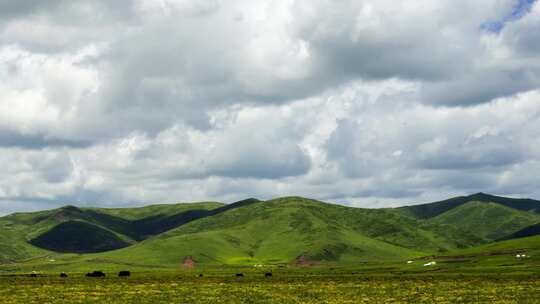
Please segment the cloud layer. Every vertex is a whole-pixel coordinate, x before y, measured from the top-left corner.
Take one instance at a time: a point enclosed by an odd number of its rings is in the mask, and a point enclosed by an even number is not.
[[[521,0],[473,1],[421,0],[416,2],[299,0],[275,1],[168,0],[92,1],[0,1],[0,165],[0,213],[70,204],[111,206],[176,201],[214,200],[230,201],[252,196],[268,198],[284,195],[301,195],[365,207],[389,206],[478,191],[540,198],[533,181],[540,173],[540,4]]]

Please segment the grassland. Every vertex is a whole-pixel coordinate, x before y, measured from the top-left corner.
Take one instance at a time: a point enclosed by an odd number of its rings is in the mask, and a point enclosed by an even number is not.
[[[300,259],[309,263],[344,264],[379,262],[390,263],[430,256],[442,256],[491,244],[497,240],[512,237],[514,233],[525,230],[534,232],[540,220],[536,201],[507,199],[481,194],[425,205],[393,209],[371,209],[353,208],[297,197],[288,197],[265,201],[250,199],[228,205],[212,202],[185,204],[157,205],[139,208],[113,209],[67,207],[39,212],[14,214],[0,219],[0,272],[53,270],[58,271],[86,270],[90,264],[105,269],[116,269],[126,266],[136,269],[176,269],[185,257],[190,256],[200,265],[223,265],[238,266],[259,264],[276,265],[289,265]]]
[[[536,233],[540,220],[537,201],[505,199],[481,194],[420,206],[392,209],[371,209],[351,208],[298,197],[288,197],[263,202],[251,199],[228,205],[209,203],[158,205],[140,208],[118,209],[78,208],[71,206],[41,212],[11,215],[0,219],[0,303],[401,303],[537,303],[540,296],[540,236]],[[85,278],[84,273],[100,269],[108,274],[106,278]],[[123,245],[121,249],[103,251],[100,246],[112,240]],[[197,264],[192,270],[182,267],[182,259],[191,255]],[[130,278],[117,278],[116,272],[129,269],[133,274]],[[514,238],[515,233],[526,230],[528,237]],[[68,273],[69,278],[58,278],[61,271]],[[262,275],[269,271],[274,275],[268,279]],[[244,277],[235,277],[235,273],[244,273]]]
[[[437,275],[413,276],[391,276],[387,275],[369,276],[351,273],[334,273],[328,269],[322,271],[276,271],[272,277],[264,277],[262,272],[247,273],[244,277],[237,278],[231,270],[206,274],[200,278],[197,272],[181,272],[156,275],[152,273],[136,273],[130,278],[109,277],[105,278],[86,278],[81,275],[72,276],[68,278],[50,277],[0,277],[0,298],[5,304],[20,303],[341,303],[536,303],[540,296],[540,279],[534,276],[520,276],[502,277],[485,275],[481,276],[459,276]]]

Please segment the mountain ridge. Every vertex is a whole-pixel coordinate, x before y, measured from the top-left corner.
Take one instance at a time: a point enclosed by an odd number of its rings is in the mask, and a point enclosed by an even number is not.
[[[454,197],[449,199],[430,203],[426,203],[399,207],[396,209],[406,210],[415,217],[425,219],[433,217],[471,201],[488,202],[492,202],[523,211],[533,211],[540,214],[540,201],[526,198],[510,198],[492,195],[481,192],[470,195]]]
[[[507,198],[478,193],[428,204],[391,208],[370,209],[349,207],[293,196],[264,201],[248,199],[226,205],[215,202],[148,206],[136,208],[81,208],[69,205],[56,209],[30,213],[17,213],[0,218],[0,227],[4,232],[0,239],[0,261],[14,261],[59,252],[84,254],[91,253],[106,259],[136,262],[142,260],[158,264],[171,263],[189,255],[202,262],[233,264],[268,262],[290,262],[301,256],[306,259],[340,262],[362,259],[399,259],[427,254],[435,254],[487,244],[502,239],[519,237],[519,232],[525,229],[527,236],[539,234],[534,228],[540,221],[540,202],[536,200]],[[78,248],[78,238],[83,234],[96,242],[86,242]],[[60,231],[70,231],[65,238],[58,237]],[[112,244],[109,248],[101,243]]]

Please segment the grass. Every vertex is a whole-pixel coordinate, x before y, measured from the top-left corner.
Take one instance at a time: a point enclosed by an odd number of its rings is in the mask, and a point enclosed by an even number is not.
[[[222,207],[223,204],[210,202],[200,203],[161,205],[156,205],[138,208],[121,208],[117,209],[99,208],[79,208],[71,206],[66,206],[58,209],[27,213],[17,213],[0,218],[0,263],[29,259],[54,254],[46,249],[51,246],[36,247],[31,244],[31,240],[36,239],[49,233],[54,232],[54,228],[66,222],[74,221],[83,222],[94,227],[96,234],[102,234],[105,229],[123,242],[134,243],[144,238],[147,231],[139,229],[141,222],[147,223],[150,230],[157,226],[166,226],[175,220],[188,220],[183,215],[187,212],[195,210],[211,210]],[[81,233],[76,229],[68,236],[72,239],[81,238],[89,235]],[[65,251],[70,248],[54,248],[60,251]]]
[[[487,202],[471,201],[430,219],[430,222],[438,224],[445,224],[471,231],[475,235],[481,238],[492,241],[503,238],[529,226],[533,225],[540,222],[540,214],[531,212],[523,211],[495,203]]]
[[[147,273],[135,273],[129,278],[121,278],[110,276],[103,279],[82,277],[82,274],[74,274],[64,279],[54,276],[33,278],[23,277],[0,277],[0,298],[5,304],[20,303],[535,303],[540,296],[540,280],[534,276],[501,277],[485,275],[481,276],[462,276],[430,275],[418,277],[402,276],[367,276],[363,274],[336,274],[329,269],[312,272],[289,270],[275,271],[273,277],[265,278],[262,271],[245,273],[245,277],[235,278],[233,269],[224,269],[220,271],[205,273],[203,277],[198,277],[199,272],[178,272],[161,274]]]
[[[211,264],[200,264],[194,269],[183,269],[179,264],[159,265],[125,263],[99,258],[103,254],[61,255],[62,259],[51,262],[42,258],[0,267],[0,298],[3,303],[536,303],[540,295],[540,236],[506,241],[452,252],[447,256],[425,257],[408,263],[404,260],[333,262],[320,263],[310,267],[299,267],[293,264],[265,265],[261,267]],[[85,278],[83,274],[94,270],[103,270],[108,274],[105,279]],[[115,275],[122,270],[129,270],[133,273],[131,278],[119,278]],[[527,253],[531,258],[516,259],[514,250]],[[68,272],[69,278],[63,280],[58,276],[60,272]],[[27,277],[33,270],[40,276],[36,278]],[[435,266],[422,266],[429,261],[437,261]],[[262,276],[267,271],[274,275],[268,279]],[[235,273],[243,273],[244,277],[236,278]]]

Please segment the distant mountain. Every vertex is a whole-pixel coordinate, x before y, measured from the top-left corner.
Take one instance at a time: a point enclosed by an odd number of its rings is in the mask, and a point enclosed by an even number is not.
[[[408,214],[420,219],[428,219],[436,216],[467,203],[472,202],[495,203],[511,208],[523,211],[529,211],[540,214],[540,201],[529,199],[523,199],[509,198],[491,195],[483,193],[477,193],[472,195],[457,197],[442,201],[432,203],[409,206],[398,208]]]
[[[378,260],[394,260],[471,248],[497,240],[538,234],[540,222],[540,201],[506,198],[480,193],[434,203],[397,208],[365,209],[341,206],[299,197],[288,197],[265,201],[250,199],[227,205],[215,202],[165,205],[120,209],[67,207],[39,212],[14,214],[0,218],[0,261],[13,261],[49,255],[53,253],[93,253],[92,259],[152,265],[175,265],[188,256],[201,263],[231,264],[278,263],[347,262]]]

